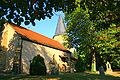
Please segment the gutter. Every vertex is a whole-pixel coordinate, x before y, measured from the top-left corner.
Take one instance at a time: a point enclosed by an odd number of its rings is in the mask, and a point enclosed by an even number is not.
[[[19,63],[19,74],[23,73],[22,72],[22,53],[23,43],[23,39],[21,37],[21,43],[20,50]]]

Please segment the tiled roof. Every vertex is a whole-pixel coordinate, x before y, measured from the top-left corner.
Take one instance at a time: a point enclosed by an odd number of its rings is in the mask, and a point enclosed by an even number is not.
[[[33,42],[37,42],[36,43],[50,47],[60,50],[64,51],[68,51],[65,47],[58,42],[54,40],[42,35],[32,31],[28,29],[24,28],[20,26],[18,26],[14,24],[9,24],[13,26],[12,27],[16,32],[25,37],[29,40]]]

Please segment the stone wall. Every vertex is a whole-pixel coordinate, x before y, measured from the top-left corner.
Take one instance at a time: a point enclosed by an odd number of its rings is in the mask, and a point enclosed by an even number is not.
[[[29,73],[30,60],[32,60],[34,56],[37,56],[35,55],[40,54],[40,57],[41,55],[44,59],[47,69],[48,72],[49,70],[49,62],[54,60],[56,63],[56,67],[57,66],[59,65],[59,69],[61,67],[62,69],[63,66],[62,65],[63,63],[66,67],[67,65],[67,63],[64,63],[59,56],[59,55],[63,56],[66,54],[64,52],[59,50],[48,47],[41,45],[31,42],[27,41],[24,40],[23,42],[22,55],[23,69],[24,74],[25,73]],[[54,55],[54,59],[53,58]]]
[[[65,43],[64,42],[64,38],[63,35],[56,35],[58,36],[54,36],[53,39],[57,41],[61,44]]]
[[[15,55],[16,57],[15,50],[18,46],[18,45],[20,42],[21,38],[20,37],[10,25],[6,23],[4,26],[5,26],[5,28],[2,32],[1,41],[1,45],[0,45],[2,49],[1,48],[0,55],[1,53],[0,57],[3,59],[0,59],[0,66],[1,70],[9,72],[12,71],[13,67],[13,62]]]

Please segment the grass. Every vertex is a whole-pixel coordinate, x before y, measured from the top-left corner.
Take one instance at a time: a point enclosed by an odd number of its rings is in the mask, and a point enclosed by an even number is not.
[[[120,77],[116,77],[108,75],[102,76],[101,76],[97,74],[87,73],[62,73],[58,75],[41,76],[37,76],[25,75],[3,75],[5,76],[2,75],[0,76],[0,80],[120,80]]]

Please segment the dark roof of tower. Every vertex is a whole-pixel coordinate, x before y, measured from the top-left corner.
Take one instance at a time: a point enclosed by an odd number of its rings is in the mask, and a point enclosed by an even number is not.
[[[66,32],[65,25],[64,24],[61,16],[59,16],[59,17],[56,29],[55,35],[65,34],[64,33]]]

